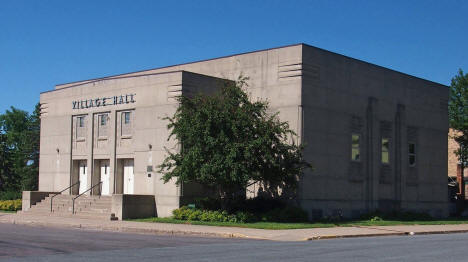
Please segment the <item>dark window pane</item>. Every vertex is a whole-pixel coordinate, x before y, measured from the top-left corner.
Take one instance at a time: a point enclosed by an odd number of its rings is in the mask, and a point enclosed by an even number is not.
[[[409,146],[408,150],[410,154],[415,154],[415,144],[414,143],[410,143]]]

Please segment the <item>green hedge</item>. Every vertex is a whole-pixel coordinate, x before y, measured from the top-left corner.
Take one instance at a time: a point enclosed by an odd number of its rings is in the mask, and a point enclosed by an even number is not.
[[[173,211],[173,218],[175,219],[192,221],[223,222],[244,223],[261,221],[270,222],[304,222],[308,221],[307,213],[298,207],[286,207],[273,209],[267,212],[255,213],[244,211],[237,211],[236,213],[230,214],[226,211],[218,210],[208,210],[191,208],[184,206]]]
[[[8,200],[0,201],[0,210],[11,211],[16,211],[21,210],[22,206],[22,201],[21,199],[18,199],[14,200]]]
[[[197,221],[218,222],[227,222],[242,223],[251,222],[255,220],[255,218],[253,214],[246,212],[238,212],[234,214],[230,214],[226,211],[217,211],[207,210],[193,209],[185,206],[180,208],[173,211],[173,218],[181,220]]]

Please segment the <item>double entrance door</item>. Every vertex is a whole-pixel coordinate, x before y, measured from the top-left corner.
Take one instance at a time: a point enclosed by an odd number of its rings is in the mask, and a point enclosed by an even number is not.
[[[120,173],[119,171],[118,175],[123,183],[119,184],[123,187],[123,194],[134,194],[134,159],[122,159]],[[95,172],[93,176],[98,172],[100,176],[98,181],[102,182],[101,187],[101,195],[110,195],[112,191],[111,188],[110,169],[110,165],[109,160],[100,160],[95,162],[95,166],[94,168]],[[88,183],[89,178],[87,162],[86,160],[79,160],[78,163],[79,168],[78,168],[79,190],[78,194],[81,194],[88,190],[90,186]],[[97,182],[93,177],[93,183]]]

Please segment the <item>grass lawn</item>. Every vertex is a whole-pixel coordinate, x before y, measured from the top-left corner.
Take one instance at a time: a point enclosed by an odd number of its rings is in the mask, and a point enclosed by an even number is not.
[[[4,210],[0,210],[0,213],[15,213],[18,211],[10,211]]]
[[[454,224],[468,224],[468,218],[450,218],[442,220],[423,220],[419,221],[387,220],[376,221],[366,220],[357,220],[337,222],[327,222],[305,223],[289,223],[267,222],[243,223],[221,222],[213,222],[193,221],[179,220],[171,218],[162,218],[152,217],[154,218],[136,219],[132,219],[131,221],[164,223],[183,224],[217,226],[236,227],[279,230],[284,229],[295,229],[316,228],[356,226],[382,226],[405,225],[431,225]]]

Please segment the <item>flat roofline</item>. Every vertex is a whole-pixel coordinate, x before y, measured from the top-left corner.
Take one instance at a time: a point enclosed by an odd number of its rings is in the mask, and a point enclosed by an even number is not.
[[[86,81],[87,81],[110,78],[124,75],[131,74],[139,73],[149,71],[162,69],[172,67],[185,65],[203,62],[232,57],[242,55],[260,52],[268,51],[272,50],[285,48],[294,46],[305,45],[302,43],[295,43],[297,44],[292,44],[283,46],[270,48],[239,53],[224,56],[213,58],[205,59],[189,62],[171,65],[147,69],[136,71],[107,76],[100,78],[95,78],[77,81],[68,82],[68,83],[57,84],[56,86],[66,85]]]
[[[135,75],[128,75],[124,74],[113,76],[103,78],[99,78],[74,82],[76,84],[65,87],[59,89],[55,89],[42,92],[40,94],[48,93],[56,91],[58,91],[70,88],[84,85],[88,84],[105,80],[110,80],[121,79],[139,77],[146,76],[159,75],[177,73],[186,73],[199,75],[211,78],[223,79],[221,78],[215,77],[198,73],[184,70],[173,70],[175,71],[161,72],[151,73]]]
[[[336,55],[342,56],[346,58],[381,68],[395,72],[407,76],[439,85],[449,88],[446,85],[430,80],[419,77],[389,68],[372,63],[335,52],[303,43],[297,43],[293,44],[270,48],[233,54],[219,57],[194,61],[166,66],[159,67],[130,72],[113,75],[109,75],[104,77],[87,79],[83,80],[69,82],[55,85],[56,87],[64,85],[74,84],[75,83],[84,84],[83,82],[87,83],[91,83],[93,82],[126,75],[131,74],[141,73],[149,71],[191,64],[209,61],[237,56],[242,55],[267,51],[279,49],[296,46],[305,46]],[[180,71],[185,71],[183,70],[177,70]],[[178,72],[176,71],[170,71],[173,72]],[[63,88],[68,88],[67,86]],[[50,92],[49,90],[45,92]]]
[[[373,66],[381,68],[388,70],[414,78],[421,80],[427,81],[435,84],[443,86],[448,88],[449,87],[445,85],[434,81],[408,74],[397,70],[382,66],[369,62],[355,58],[342,54],[324,49],[322,48],[316,47],[308,44],[302,43],[302,45],[323,51],[329,53],[336,55],[342,56],[346,58],[360,62]]]

